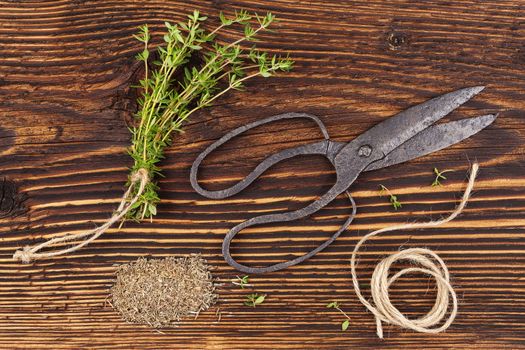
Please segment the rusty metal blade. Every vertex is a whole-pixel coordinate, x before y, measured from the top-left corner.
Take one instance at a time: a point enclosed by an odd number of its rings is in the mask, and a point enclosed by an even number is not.
[[[404,162],[445,148],[457,143],[477,133],[494,122],[498,115],[491,114],[482,116],[430,126],[394,150],[382,159],[369,165],[364,171],[375,170]]]
[[[483,90],[484,86],[475,86],[461,89],[442,95],[407,109],[373,127],[352,141],[360,144],[367,144],[387,155],[394,150],[445,116]],[[438,143],[443,135],[435,134],[427,134],[430,136],[438,135],[438,138],[431,141]]]

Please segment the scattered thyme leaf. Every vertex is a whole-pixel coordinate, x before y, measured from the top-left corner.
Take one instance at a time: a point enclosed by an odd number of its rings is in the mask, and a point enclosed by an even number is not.
[[[441,180],[446,180],[447,178],[442,174],[449,172],[453,172],[453,170],[448,169],[441,171],[438,170],[438,168],[434,168],[433,171],[435,175],[435,178],[431,185],[432,187],[441,186],[442,186]]]
[[[257,294],[259,293],[254,293],[246,296],[246,298],[247,300],[243,303],[247,306],[254,307],[254,308],[258,305],[262,304],[265,300],[266,298],[266,294],[262,295]]]
[[[327,308],[337,308],[339,307],[339,303],[337,301],[333,301],[326,305]]]
[[[395,210],[397,210],[402,207],[402,205],[399,201],[397,197],[398,196],[393,195],[391,191],[388,188],[381,184],[380,187],[380,193],[381,195],[385,193],[388,194],[390,202]]]
[[[341,327],[342,331],[346,331],[348,328],[350,324],[350,318],[341,308],[341,307],[340,303],[336,301],[332,301],[325,306],[328,308],[333,308],[337,310],[346,317],[346,321],[345,319],[341,324]]]
[[[243,289],[247,286],[251,286],[249,284],[249,277],[250,276],[246,275],[242,277],[236,276],[236,280],[232,280],[232,284],[237,285],[241,287],[241,289]]]

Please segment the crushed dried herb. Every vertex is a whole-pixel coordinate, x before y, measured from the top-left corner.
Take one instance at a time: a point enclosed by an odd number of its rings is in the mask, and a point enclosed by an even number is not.
[[[216,303],[218,297],[215,291],[214,281],[206,261],[200,255],[195,254],[179,258],[169,257],[162,259],[150,259],[140,258],[134,262],[121,265],[116,272],[116,281],[111,290],[111,304],[120,314],[125,321],[132,323],[146,324],[154,328],[161,328],[175,326],[186,317],[191,316],[195,317],[200,313]]]

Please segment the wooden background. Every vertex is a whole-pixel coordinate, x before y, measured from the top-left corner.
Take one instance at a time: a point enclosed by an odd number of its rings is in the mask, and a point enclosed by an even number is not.
[[[524,155],[525,71],[525,3],[519,0],[457,1],[364,0],[360,1],[219,1],[159,1],[0,0],[0,169],[2,177],[0,253],[0,348],[5,349],[126,349],[137,348],[162,349],[389,348],[418,349],[424,348],[477,349],[525,348],[525,162]],[[277,113],[303,111],[321,116],[334,140],[347,141],[396,112],[445,92],[472,85],[487,85],[485,90],[448,119],[500,112],[496,123],[471,139],[437,153],[398,166],[363,174],[351,188],[360,209],[354,224],[332,246],[306,263],[272,274],[252,277],[256,292],[268,294],[266,303],[255,309],[241,305],[247,292],[228,283],[237,273],[223,262],[220,252],[222,237],[234,224],[258,214],[301,208],[321,194],[334,182],[334,172],[324,158],[304,157],[276,166],[244,192],[228,200],[212,201],[197,195],[190,186],[189,169],[193,160],[206,146],[234,127]],[[219,12],[237,9],[274,12],[281,20],[276,32],[263,35],[260,46],[275,52],[289,52],[298,64],[290,74],[249,82],[247,91],[228,94],[214,107],[196,114],[174,141],[162,166],[166,177],[160,181],[162,203],[153,222],[127,223],[121,231],[113,229],[88,247],[68,256],[25,265],[10,260],[15,249],[63,234],[87,229],[106,220],[117,206],[131,161],[125,152],[131,137],[126,125],[136,108],[133,87],[141,72],[134,59],[140,45],[130,37],[139,25],[149,23],[158,35],[165,20],[178,21],[195,8],[214,18],[208,25],[212,27]],[[387,233],[367,245],[361,257],[360,275],[368,279],[378,260],[402,247],[427,247],[434,250],[448,263],[460,301],[458,318],[447,332],[429,336],[387,325],[384,340],[376,339],[374,319],[359,303],[351,287],[348,261],[355,242],[368,231],[396,223],[434,219],[450,213],[462,192],[470,161],[480,160],[481,170],[474,196],[465,212],[458,219],[436,230]],[[145,327],[125,324],[105,302],[116,265],[144,256],[159,257],[200,252],[216,267],[215,275],[226,284],[220,288],[222,319],[217,323],[216,308],[161,334]],[[239,235],[234,252],[241,262],[261,265],[274,263],[308,251],[324,240],[343,222],[350,208],[343,196],[313,217],[294,223],[253,228]],[[256,163],[272,152],[321,138],[314,125],[304,121],[288,121],[261,128],[225,146],[204,163],[201,179],[208,188],[223,188],[244,176]],[[433,282],[421,274],[404,277],[392,290],[392,297],[401,310],[413,316],[424,314],[434,301]],[[398,195],[404,207],[396,212],[377,191],[381,183]],[[337,299],[352,319],[347,332],[340,331],[341,315],[324,306]],[[431,188],[433,167],[454,169],[443,187]],[[233,31],[220,38],[232,41]]]

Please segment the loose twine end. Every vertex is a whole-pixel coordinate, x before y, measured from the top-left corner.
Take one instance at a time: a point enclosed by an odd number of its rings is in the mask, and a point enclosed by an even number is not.
[[[23,263],[30,263],[32,259],[31,247],[29,246],[25,246],[22,248],[24,249],[18,250],[14,253],[13,258],[16,261],[20,261]]]
[[[49,257],[67,254],[75,251],[87,245],[96,239],[114,224],[123,218],[137,201],[143,192],[147,183],[149,182],[149,176],[146,169],[141,168],[134,173],[131,177],[129,186],[122,197],[117,209],[111,217],[102,225],[90,230],[75,234],[67,234],[60,237],[54,238],[34,246],[26,246],[21,249],[16,251],[13,255],[13,260],[25,263],[29,263],[36,260]],[[40,253],[41,250],[59,244],[71,241],[77,241],[81,239],[85,239],[68,248],[56,250],[52,250]],[[130,200],[129,197],[137,183],[139,184],[138,190]]]
[[[383,259],[375,268],[371,279],[370,288],[374,306],[362,296],[356,272],[358,249],[369,239],[381,233],[405,229],[410,229],[436,227],[446,223],[457,217],[464,209],[470,197],[479,168],[479,164],[473,163],[468,183],[462,198],[455,210],[447,217],[440,220],[421,223],[402,224],[388,227],[368,233],[356,245],[351,256],[351,271],[354,290],[360,301],[375,317],[378,338],[383,338],[383,323],[395,324],[401,327],[424,333],[438,333],[447,329],[453,322],[457,314],[457,299],[456,294],[450,282],[449,272],[443,260],[434,252],[425,248],[414,248],[402,250]],[[404,315],[392,304],[389,294],[389,288],[399,277],[414,272],[423,273],[434,277],[437,289],[436,301],[431,310],[425,315],[416,319],[409,319]],[[401,260],[409,261],[417,266],[403,269],[390,277],[390,269],[393,264]],[[450,299],[452,303],[448,317],[444,322],[443,319],[449,309]]]

